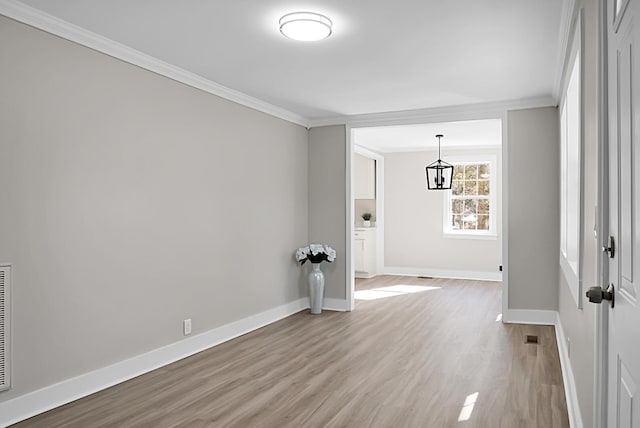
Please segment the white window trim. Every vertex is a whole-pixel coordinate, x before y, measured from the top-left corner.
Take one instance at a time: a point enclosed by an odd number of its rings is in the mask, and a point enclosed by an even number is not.
[[[454,230],[450,229],[449,221],[451,217],[451,190],[444,191],[443,228],[443,238],[460,239],[497,240],[498,236],[497,231],[497,217],[498,213],[497,200],[497,183],[499,175],[497,168],[497,156],[489,154],[479,154],[477,155],[470,155],[453,157],[449,157],[445,160],[453,165],[485,163],[489,163],[491,173],[489,202],[490,200],[490,228],[488,231],[468,230]]]
[[[561,215],[560,240],[560,268],[576,304],[577,308],[582,308],[582,235],[583,215],[581,207],[583,202],[583,127],[584,122],[583,101],[584,60],[582,56],[583,46],[583,11],[580,10],[574,24],[573,43],[565,66],[563,86],[560,103],[560,143],[561,147],[560,184],[560,211]],[[573,130],[577,133],[577,153],[569,153],[568,139],[569,131],[567,127],[567,97],[572,75],[577,78],[577,113],[578,122],[577,129]],[[569,200],[570,192],[569,185],[572,179],[578,182],[578,189],[571,188],[571,196],[578,198],[573,205],[569,206]],[[578,161],[570,168],[568,163],[570,157]],[[570,178],[569,173],[570,169],[576,176]]]

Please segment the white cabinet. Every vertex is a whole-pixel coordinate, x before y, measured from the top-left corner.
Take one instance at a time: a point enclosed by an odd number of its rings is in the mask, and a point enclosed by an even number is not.
[[[354,199],[375,199],[376,196],[375,191],[376,171],[375,160],[366,157],[356,153],[354,155]]]
[[[355,278],[369,278],[376,275],[376,228],[356,228],[355,231],[354,242],[355,264]]]

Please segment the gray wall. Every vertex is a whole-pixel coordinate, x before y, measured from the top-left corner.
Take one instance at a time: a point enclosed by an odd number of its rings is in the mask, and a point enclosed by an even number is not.
[[[541,108],[507,112],[508,140],[508,252],[509,309],[558,310],[559,238],[559,149],[558,112],[556,108]]]
[[[337,252],[337,260],[332,263],[323,263],[322,269],[325,274],[325,297],[336,299],[346,299],[346,239],[347,234],[346,223],[346,130],[344,125],[313,128],[309,130],[309,238],[310,242],[327,244],[333,247]]]
[[[583,58],[584,62],[583,99],[584,116],[583,133],[584,174],[582,210],[584,218],[582,229],[582,261],[581,268],[583,293],[581,295],[583,309],[578,309],[562,274],[559,274],[559,312],[565,335],[570,342],[570,361],[575,380],[581,415],[585,427],[593,426],[594,372],[595,305],[588,302],[584,293],[591,286],[601,285],[597,277],[597,265],[598,245],[593,232],[595,220],[595,207],[597,203],[597,179],[599,174],[597,170],[598,110],[597,88],[598,76],[597,41],[598,5],[596,0],[577,0],[578,7],[584,7],[584,43]]]
[[[0,394],[1,401],[180,340],[183,319],[192,317],[194,334],[306,297],[302,272],[292,257],[296,248],[308,242],[308,130],[192,88],[0,16],[0,57],[2,61],[0,89],[0,262],[13,264],[13,389]],[[344,245],[337,241],[340,258],[344,262]],[[344,229],[333,234],[343,237]]]
[[[502,262],[502,219],[501,198],[497,197],[497,205],[493,211],[496,216],[496,226],[497,238],[489,239],[479,239],[447,238],[443,237],[443,221],[445,206],[443,192],[426,190],[425,173],[424,167],[437,158],[437,151],[428,151],[385,154],[385,239],[384,254],[385,266],[462,271],[485,272],[491,274],[498,273],[498,267]],[[496,156],[496,166],[499,170],[492,173],[497,181],[497,195],[501,194],[501,181],[499,169],[501,163],[500,148],[479,150],[447,150],[448,160],[455,159],[459,156],[491,155]]]
[[[345,299],[346,270],[345,126],[305,129],[202,92],[7,19],[0,17],[0,185],[0,262],[13,264],[13,390],[0,393],[0,402],[53,383],[180,340],[182,319],[192,318],[195,334],[306,296],[303,271],[292,262],[294,249],[309,242],[327,242],[339,252],[337,262],[325,265],[328,298]],[[558,270],[558,167],[550,161],[558,158],[557,109],[536,109],[508,113],[510,183],[509,188],[510,307],[516,309],[559,309],[566,336],[571,339],[571,359],[585,426],[593,425],[590,410],[593,393],[593,306],[577,310]],[[586,7],[585,98],[585,237],[592,235],[595,176],[596,0],[577,0]],[[595,284],[595,240],[585,239],[584,288]],[[532,217],[530,206],[541,206],[541,215]]]

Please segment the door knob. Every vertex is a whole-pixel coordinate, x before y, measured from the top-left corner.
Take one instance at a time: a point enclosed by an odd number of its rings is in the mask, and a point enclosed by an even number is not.
[[[607,300],[611,302],[611,308],[614,308],[615,302],[615,289],[613,284],[610,284],[606,290],[604,290],[598,286],[592,287],[586,292],[586,296],[591,303],[595,303],[600,304],[603,300]]]

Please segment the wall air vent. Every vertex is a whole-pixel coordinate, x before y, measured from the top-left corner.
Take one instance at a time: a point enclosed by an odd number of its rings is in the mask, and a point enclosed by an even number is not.
[[[5,390],[10,388],[10,369],[9,365],[10,355],[9,345],[10,321],[9,307],[10,303],[9,295],[10,281],[10,266],[0,266],[0,391]]]

